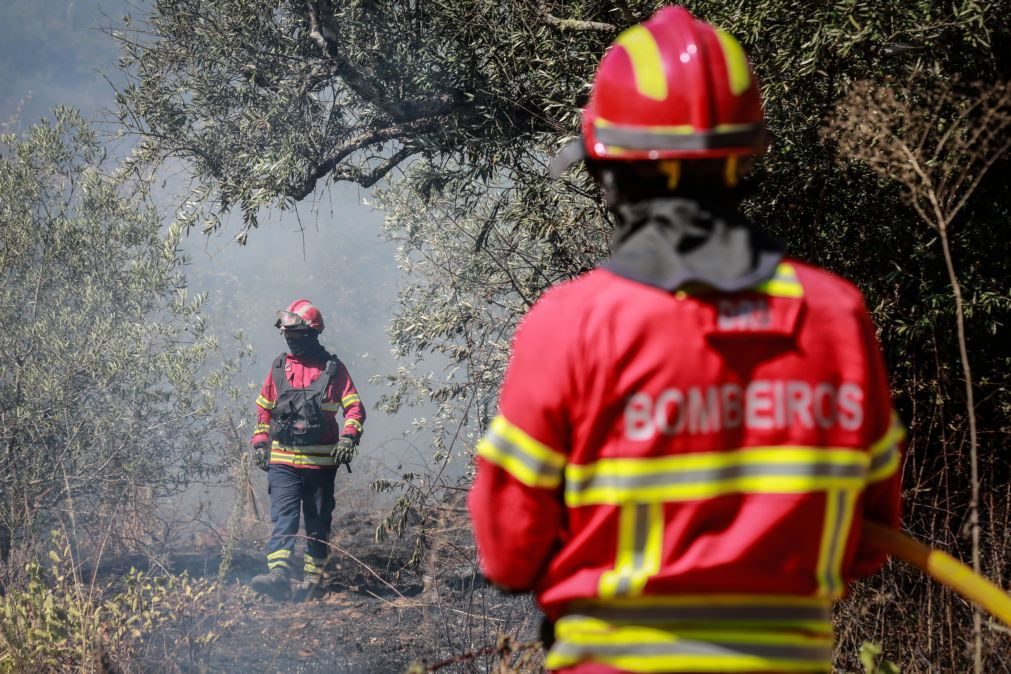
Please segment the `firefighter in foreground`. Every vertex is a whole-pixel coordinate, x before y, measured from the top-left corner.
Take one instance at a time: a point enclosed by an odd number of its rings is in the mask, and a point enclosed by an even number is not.
[[[533,591],[553,627],[545,665],[559,672],[824,672],[832,669],[832,608],[851,580],[874,573],[884,556],[860,541],[865,518],[896,528],[900,516],[899,463],[904,430],[893,412],[885,367],[862,297],[853,285],[829,273],[785,256],[781,246],[745,221],[738,209],[742,177],[768,144],[757,82],[739,42],[679,7],[669,7],[621,34],[601,62],[582,121],[581,139],[560,154],[554,173],[583,158],[618,220],[611,257],[599,268],[547,291],[518,326],[496,416],[477,450],[479,463],[469,502],[484,573],[495,584],[510,591]]]
[[[291,597],[304,598],[310,597],[319,585],[328,551],[327,547],[334,505],[334,487],[337,468],[343,464],[350,467],[363,431],[365,409],[344,364],[317,341],[325,326],[320,311],[307,300],[299,299],[278,314],[276,324],[288,344],[288,351],[275,359],[256,400],[258,420],[252,439],[254,461],[258,467],[267,472],[273,534],[267,545],[268,573],[255,576],[250,583],[253,589],[279,600]],[[293,587],[295,543],[299,528],[300,509],[304,514],[307,543],[303,560],[304,579]],[[343,412],[343,425],[337,419],[337,412]]]

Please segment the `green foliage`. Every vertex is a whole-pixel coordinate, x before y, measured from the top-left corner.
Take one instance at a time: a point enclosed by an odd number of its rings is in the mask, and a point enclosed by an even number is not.
[[[64,512],[77,539],[89,534],[97,546],[122,536],[132,525],[143,530],[144,522],[136,520],[152,510],[158,500],[219,469],[221,458],[216,416],[227,403],[219,404],[237,363],[223,361],[215,337],[206,334],[200,312],[203,298],[187,296],[178,244],[183,228],[173,224],[163,237],[160,217],[140,186],[103,175],[104,152],[95,135],[74,110],[57,109],[54,121],[33,126],[22,135],[0,135],[0,322],[5,326],[0,338],[4,368],[0,381],[0,542],[5,560],[13,535],[30,545],[35,531]]]
[[[157,577],[132,569],[122,580],[122,589],[116,591],[84,583],[73,561],[70,546],[65,536],[54,534],[48,573],[39,562],[27,563],[22,581],[0,598],[0,672],[36,672],[109,671],[132,661],[146,636],[169,625],[179,629],[192,649],[206,649],[219,637],[204,625],[209,618],[221,611],[218,586],[205,580],[194,580],[185,575]]]
[[[859,656],[860,662],[863,667],[864,674],[900,674],[901,671],[899,667],[889,660],[882,658],[882,649],[880,645],[865,640],[861,646]]]
[[[261,205],[290,205],[328,180],[349,180],[368,187],[386,177],[380,200],[388,215],[386,233],[401,243],[400,263],[409,280],[389,332],[403,367],[388,377],[390,410],[417,400],[436,401],[439,412],[425,423],[435,434],[436,472],[471,447],[493,411],[510,338],[522,314],[546,287],[593,267],[604,258],[610,221],[586,173],[576,170],[560,183],[548,183],[544,164],[561,140],[578,132],[578,109],[601,54],[620,29],[649,16],[661,2],[509,2],[277,1],[267,6],[227,0],[163,0],[152,9],[153,36],[141,42],[124,39],[125,61],[134,82],[120,96],[124,122],[143,139],[136,162],[175,157],[190,160],[207,201],[201,223],[216,226],[215,207],[241,205],[251,226]],[[855,280],[879,324],[900,413],[910,429],[906,469],[912,529],[953,549],[965,544],[958,535],[969,475],[960,450],[967,433],[953,307],[942,253],[898,186],[839,155],[840,145],[822,139],[827,117],[857,81],[904,82],[918,72],[924,81],[998,81],[1011,76],[1011,1],[935,0],[834,0],[830,2],[690,0],[689,10],[741,37],[762,83],[773,148],[756,169],[745,211],[759,226],[787,240],[791,253]],[[952,227],[951,246],[964,292],[967,338],[978,386],[982,475],[990,481],[983,499],[983,530],[994,532],[985,556],[1004,569],[1007,468],[1003,458],[1011,432],[1011,342],[1002,336],[1009,319],[1009,166],[1006,159],[994,165]],[[879,641],[905,661],[916,652],[952,671],[964,671],[958,624],[967,624],[965,608],[898,574],[900,601],[883,606],[872,621],[852,606],[853,626],[839,644],[840,665],[855,670],[858,647],[883,623],[891,629]],[[398,486],[414,508],[416,492],[405,481]],[[993,661],[1003,656],[994,636]]]
[[[148,18],[154,37],[134,40],[128,32],[118,33],[131,81],[119,95],[123,123],[142,137],[137,162],[171,156],[187,158],[217,205],[242,207],[248,224],[255,224],[257,209],[266,204],[287,205],[312,193],[318,182],[328,177],[372,185],[410,156],[454,159],[460,169],[479,179],[488,179],[498,166],[514,166],[537,137],[554,139],[574,126],[577,101],[602,49],[616,32],[613,26],[603,31],[565,31],[547,20],[549,8],[538,3],[502,3],[485,0],[445,3],[286,1],[268,4],[227,1],[164,0],[155,4]],[[648,14],[655,3],[639,1],[619,10],[591,2],[586,12],[621,20]],[[213,228],[219,220],[208,211],[200,222]]]

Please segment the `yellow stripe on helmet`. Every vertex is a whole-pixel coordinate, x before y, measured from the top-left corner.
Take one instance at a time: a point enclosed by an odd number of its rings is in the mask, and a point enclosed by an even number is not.
[[[737,40],[731,34],[717,28],[716,33],[721,47],[726,65],[730,90],[734,95],[739,96],[749,89],[751,82],[750,70],[745,52]]]
[[[637,25],[621,33],[614,44],[624,48],[632,64],[637,90],[645,97],[660,101],[666,100],[668,93],[667,83],[659,47],[652,33],[642,25]]]

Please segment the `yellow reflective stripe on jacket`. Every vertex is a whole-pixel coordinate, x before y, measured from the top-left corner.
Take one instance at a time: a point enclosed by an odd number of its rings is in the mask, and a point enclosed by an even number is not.
[[[826,496],[825,514],[822,530],[816,574],[820,596],[833,600],[840,599],[845,589],[842,577],[842,568],[846,545],[852,524],[858,491],[854,489],[829,490]]]
[[[627,503],[622,505],[619,514],[618,545],[616,556],[615,569],[604,572],[599,580],[599,595],[604,598],[641,595],[648,578],[659,571],[662,558],[662,546],[665,524],[662,503],[656,502],[647,504]]]
[[[780,297],[799,298],[804,296],[803,287],[797,276],[796,270],[790,263],[779,263],[774,276],[770,279],[754,287],[754,291],[771,296]]]
[[[627,503],[671,502],[711,498],[732,493],[797,493],[861,487],[864,483],[870,458],[866,450],[854,449],[783,446],[748,448],[724,452],[710,452],[641,459],[605,459],[586,465],[569,464],[565,468],[565,502],[571,507],[587,505],[615,505]]]
[[[906,435],[906,431],[897,414],[893,412],[889,429],[883,437],[872,445],[870,449],[871,458],[867,480],[872,483],[889,478],[899,467],[899,448]]]
[[[259,423],[254,426],[254,434],[269,433],[270,428],[269,424],[263,423]]]
[[[352,404],[360,402],[360,398],[358,394],[350,394],[343,397],[341,403],[345,408]]]
[[[614,624],[657,625],[672,629],[676,626],[689,625],[717,629],[732,629],[797,630],[828,635],[832,634],[832,602],[824,598],[784,595],[714,595],[686,595],[619,597],[604,600],[582,600],[571,603],[567,609],[569,617],[592,618]]]
[[[261,393],[256,400],[256,404],[262,408],[268,410],[272,410],[275,406],[275,402],[267,399]]]
[[[833,641],[831,634],[808,634],[803,632],[754,629],[742,630],[725,630],[688,627],[672,629],[654,625],[627,625],[579,616],[564,616],[556,624],[556,642],[548,654],[545,664],[551,670],[583,662],[603,663],[631,672],[684,672],[831,671]]]
[[[486,460],[504,469],[521,482],[529,486],[551,488],[561,485],[566,459],[565,455],[541,443],[507,421],[504,416],[498,414],[492,422],[487,433],[477,446],[477,454]]]
[[[329,467],[338,465],[335,459],[329,455],[334,445],[283,446],[274,440],[271,448],[270,463],[275,463],[296,466],[308,466]]]
[[[322,411],[330,412],[334,412],[341,411],[342,407],[341,402],[323,402],[320,406]]]
[[[359,433],[363,432],[363,426],[358,420],[354,419],[346,419],[344,425],[345,429],[349,425],[356,429]]]

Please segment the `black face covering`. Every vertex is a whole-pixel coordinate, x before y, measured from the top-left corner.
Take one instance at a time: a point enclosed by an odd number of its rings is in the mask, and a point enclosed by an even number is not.
[[[725,292],[735,292],[752,287],[772,277],[783,255],[783,244],[748,225],[732,204],[709,203],[686,197],[667,196],[613,205],[620,222],[613,241],[613,254],[603,267],[624,277],[671,291],[689,283],[701,283]]]
[[[318,340],[319,333],[314,330],[308,330],[306,331],[299,331],[285,332],[284,337],[288,346],[289,353],[294,356],[311,356],[324,351]]]

